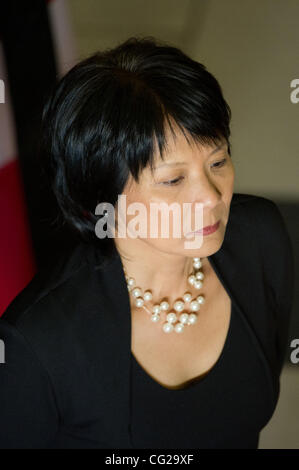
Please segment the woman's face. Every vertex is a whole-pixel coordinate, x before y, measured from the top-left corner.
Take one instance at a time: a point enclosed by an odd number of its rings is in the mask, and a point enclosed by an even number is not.
[[[218,147],[214,145],[201,146],[197,143],[190,146],[181,132],[177,132],[175,142],[169,131],[167,138],[168,145],[164,160],[155,154],[154,172],[148,167],[141,172],[139,183],[136,183],[131,176],[123,192],[126,197],[126,211],[131,203],[142,203],[146,210],[141,214],[139,210],[126,216],[127,237],[131,232],[132,224],[136,230],[139,226],[137,220],[148,228],[146,235],[138,236],[140,242],[159,251],[193,257],[197,256],[201,258],[209,256],[219,250],[224,238],[233,193],[234,179],[234,169],[226,141],[221,141]],[[157,226],[157,219],[150,215],[150,203],[165,203],[169,206],[176,202],[180,209],[181,221],[169,210],[169,238],[163,238],[161,231],[161,219]],[[218,230],[208,235],[198,235],[188,238],[187,233],[206,226],[212,225],[220,221]],[[186,232],[186,220],[183,216],[183,203],[190,203],[190,214],[191,226]],[[194,225],[196,221],[195,217],[196,203],[201,203],[202,211],[202,226]],[[181,231],[180,239],[174,237],[174,223]],[[158,238],[151,237],[150,231],[153,227],[158,230]],[[185,242],[193,242],[193,248],[186,248]],[[121,217],[123,221],[123,211]]]

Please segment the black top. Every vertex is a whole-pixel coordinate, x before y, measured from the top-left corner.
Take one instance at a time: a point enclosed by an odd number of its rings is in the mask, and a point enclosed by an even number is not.
[[[237,449],[258,448],[259,433],[269,420],[274,411],[265,364],[260,350],[257,346],[253,331],[247,327],[242,314],[232,302],[231,318],[228,332],[222,352],[213,368],[204,377],[192,380],[185,388],[173,389],[164,387],[150,376],[138,362],[132,353],[132,441],[135,448],[175,449],[184,448],[201,449],[226,448]]]
[[[221,358],[207,376],[187,390],[164,390],[146,376],[134,375],[135,383],[131,382],[131,319],[130,300],[120,256],[116,250],[111,259],[106,259],[99,246],[82,243],[38,273],[9,306],[0,319],[0,338],[5,342],[5,363],[0,365],[0,448],[93,448],[132,449],[136,445],[163,445],[170,431],[168,423],[174,423],[173,429],[178,433],[185,427],[186,437],[178,434],[174,446],[191,445],[191,437],[196,447],[241,446],[256,446],[258,432],[271,415],[278,401],[280,388],[280,375],[287,346],[288,332],[294,289],[294,263],[291,242],[282,217],[277,207],[271,200],[257,196],[234,193],[223,243],[220,249],[209,258],[211,265],[235,306],[232,312],[232,327]],[[189,397],[192,410],[174,418],[174,411],[190,405],[188,400],[176,401],[176,408],[170,405],[180,397]],[[153,414],[156,408],[149,405],[149,400],[140,400],[144,393],[149,395],[156,407],[163,406],[158,415]],[[198,430],[198,439],[194,431],[193,437],[181,420],[190,420],[190,429]],[[146,420],[142,415],[150,413]]]

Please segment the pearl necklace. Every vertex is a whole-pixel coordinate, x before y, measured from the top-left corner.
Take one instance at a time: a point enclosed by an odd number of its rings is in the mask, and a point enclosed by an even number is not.
[[[200,295],[195,299],[192,300],[192,295],[187,291],[182,297],[182,299],[178,299],[174,302],[172,307],[174,311],[170,311],[166,316],[166,320],[163,324],[162,328],[165,333],[168,333],[173,331],[180,333],[184,331],[184,325],[194,325],[197,321],[197,316],[196,312],[200,309],[200,305],[204,303],[205,299],[204,297]],[[167,312],[170,308],[168,301],[163,301],[153,306],[151,310],[144,304],[153,298],[151,290],[146,290],[143,295],[142,288],[136,287],[136,283],[134,278],[127,275],[125,268],[124,269],[125,276],[129,293],[131,294],[138,308],[144,308],[151,317],[151,321],[155,322],[155,323],[160,321],[160,314],[162,311]],[[188,277],[188,283],[199,290],[202,286],[204,275],[200,270],[202,264],[200,258],[193,258],[193,272]],[[189,304],[192,313],[184,312],[186,303]]]

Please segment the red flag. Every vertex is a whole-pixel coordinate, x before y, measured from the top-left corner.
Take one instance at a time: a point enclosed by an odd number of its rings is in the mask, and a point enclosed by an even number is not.
[[[30,281],[34,274],[36,269],[24,197],[23,183],[19,165],[14,122],[9,91],[9,86],[6,74],[5,64],[2,46],[0,41],[0,78],[4,84],[4,104],[0,99],[0,215],[1,219],[0,232],[0,316],[13,299],[25,286]]]

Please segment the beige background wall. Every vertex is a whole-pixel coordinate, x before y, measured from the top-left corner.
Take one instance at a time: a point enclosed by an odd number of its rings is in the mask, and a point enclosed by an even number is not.
[[[98,49],[111,47],[133,35],[152,35],[178,46],[196,60],[203,63],[216,77],[221,85],[225,96],[232,109],[232,156],[236,171],[235,191],[256,194],[280,200],[299,200],[299,103],[293,104],[290,99],[290,81],[299,77],[299,0],[73,0],[68,1],[78,49],[78,60]]]

